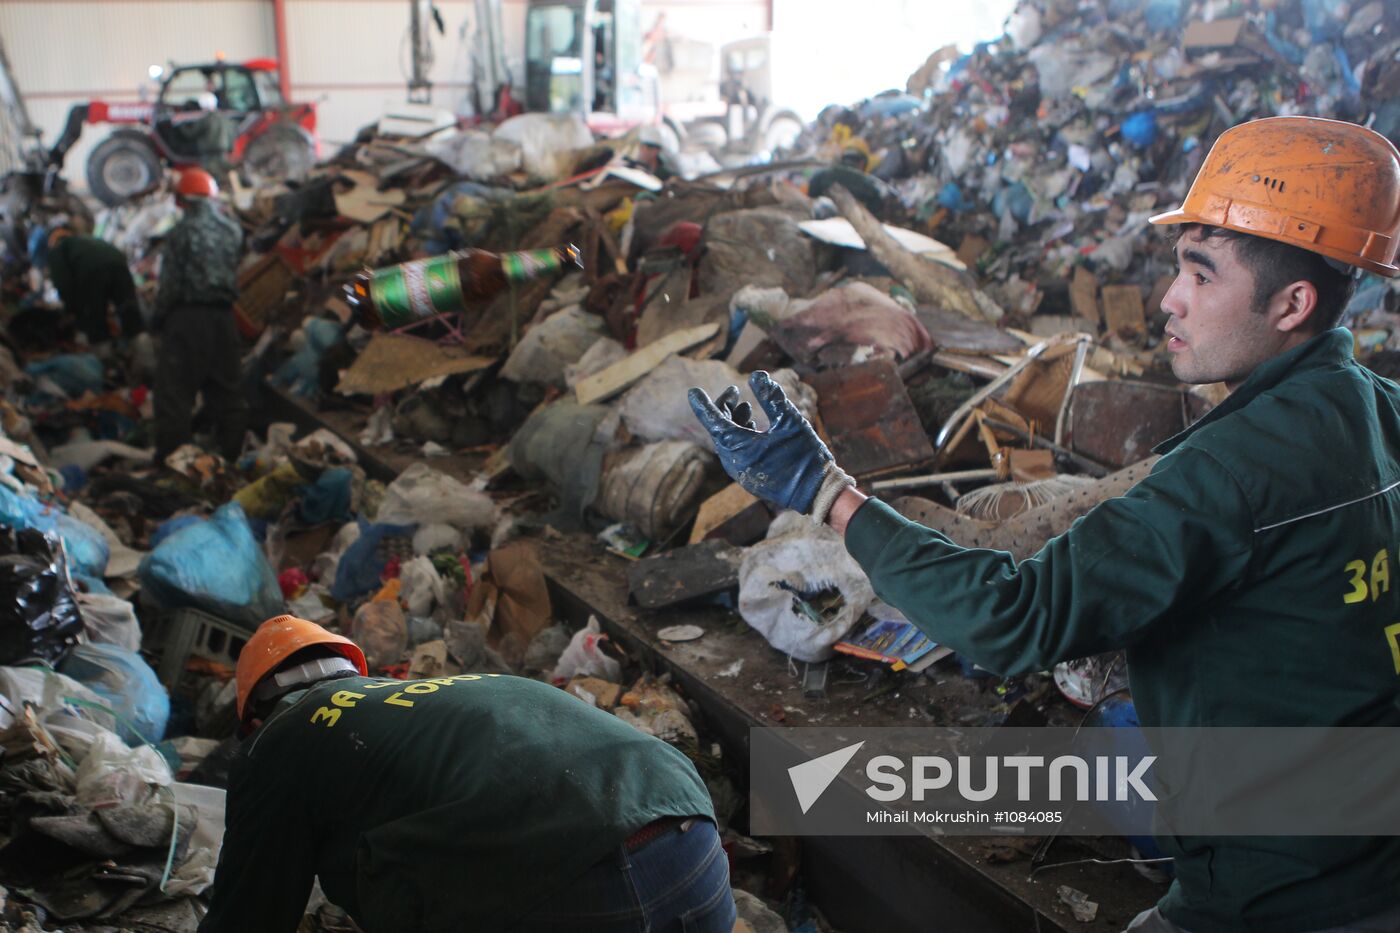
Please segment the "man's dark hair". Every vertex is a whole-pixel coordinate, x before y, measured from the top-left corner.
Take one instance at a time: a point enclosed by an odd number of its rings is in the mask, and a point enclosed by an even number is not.
[[[1263,314],[1269,300],[1282,288],[1295,281],[1310,281],[1317,290],[1318,300],[1308,325],[1316,334],[1336,327],[1355,289],[1356,279],[1353,275],[1334,269],[1322,255],[1278,241],[1206,224],[1186,224],[1181,227],[1180,236],[1201,240],[1219,240],[1233,243],[1236,255],[1254,277],[1253,312]]]

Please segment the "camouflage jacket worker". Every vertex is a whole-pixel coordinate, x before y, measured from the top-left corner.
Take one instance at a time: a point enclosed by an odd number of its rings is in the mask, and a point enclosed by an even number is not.
[[[156,305],[157,318],[161,318],[180,308],[189,306],[230,307],[237,296],[236,273],[241,254],[242,230],[234,221],[224,216],[206,199],[191,199],[180,222],[172,229],[164,245]]]

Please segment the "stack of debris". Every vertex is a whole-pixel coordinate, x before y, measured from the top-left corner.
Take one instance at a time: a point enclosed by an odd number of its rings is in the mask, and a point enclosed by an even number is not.
[[[1028,329],[1045,336],[1066,328],[1103,332],[1133,348],[1153,344],[1153,320],[1172,269],[1168,238],[1148,232],[1146,217],[1179,203],[1216,136],[1231,125],[1266,116],[1304,114],[1365,123],[1393,140],[1400,138],[1400,8],[1381,2],[1347,4],[1292,0],[1228,4],[1199,0],[1084,3],[1024,0],[1007,20],[1006,35],[963,56],[952,46],[938,50],[910,79],[907,94],[889,93],[852,107],[830,106],[807,134],[807,143],[870,172],[861,184],[899,220],[954,244],[995,298]],[[1371,278],[1351,306],[1352,319],[1361,321],[1363,346],[1374,349],[1392,339],[1391,319],[1367,320],[1369,312],[1396,309],[1396,287]]]

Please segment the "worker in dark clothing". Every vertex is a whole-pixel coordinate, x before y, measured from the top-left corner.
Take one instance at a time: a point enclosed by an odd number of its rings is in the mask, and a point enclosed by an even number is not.
[[[1400,533],[1400,387],[1355,362],[1352,334],[1337,326],[1360,270],[1400,277],[1400,152],[1380,134],[1348,123],[1287,116],[1243,124],[1219,136],[1180,208],[1152,218],[1154,224],[1181,225],[1175,248],[1179,272],[1162,303],[1174,374],[1185,384],[1225,383],[1232,394],[1188,429],[1162,444],[1150,475],[1124,496],[1104,501],[1031,558],[1018,562],[1005,552],[965,547],[858,492],[809,425],[764,373],[749,380],[773,425],[759,433],[732,386],[715,404],[698,389],[690,397],[729,474],[753,494],[832,525],[882,597],[934,639],[995,673],[1023,674],[1116,648],[1126,648],[1133,699],[1143,727],[1400,726],[1400,587],[1390,587],[1386,554]],[[1134,933],[1400,930],[1400,837],[1203,837],[1163,836],[1157,842],[1174,860],[1176,879],[1160,903],[1131,922]]]
[[[715,827],[711,799],[695,768],[680,751],[551,685],[521,677],[471,674],[415,681],[367,677],[363,653],[353,642],[302,619],[282,615],[264,623],[245,645],[236,664],[237,709],[248,737],[232,765],[224,837],[209,910],[199,933],[294,933],[317,877],[328,900],[347,911],[364,933],[450,933],[507,930],[588,933],[731,933],[736,917],[726,858]]]
[[[155,322],[160,341],[157,363],[155,403],[156,454],[159,461],[190,440],[196,396],[202,393],[205,408],[213,420],[220,453],[231,459],[239,454],[249,409],[240,387],[240,342],[231,306],[237,297],[236,276],[242,245],[242,228],[219,212],[212,200],[219,194],[215,180],[201,168],[183,169],[176,183],[177,203],[185,215],[170,232],[163,246]]]
[[[136,291],[125,254],[115,246],[97,237],[77,234],[67,227],[59,226],[48,235],[47,272],[68,313],[72,315],[79,329],[95,349],[107,345],[114,337],[133,338],[142,330],[142,324]],[[113,328],[112,313],[116,317],[117,327]]]

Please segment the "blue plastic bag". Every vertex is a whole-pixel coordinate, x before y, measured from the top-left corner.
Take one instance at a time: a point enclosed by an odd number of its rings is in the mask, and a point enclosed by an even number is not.
[[[101,362],[93,354],[63,354],[30,363],[25,368],[25,372],[36,379],[47,376],[72,399],[80,398],[86,391],[101,392],[103,388],[103,368]]]
[[[283,611],[284,602],[275,574],[254,537],[240,504],[231,501],[218,509],[209,520],[182,528],[167,537],[143,560],[137,573],[144,589],[164,608],[197,607],[225,620],[252,628]]]
[[[302,487],[301,496],[296,507],[297,517],[308,525],[316,525],[331,521],[342,523],[349,519],[352,500],[353,473],[347,468],[339,467],[324,470],[313,485]]]
[[[1155,111],[1150,108],[1131,115],[1124,119],[1121,125],[1121,131],[1124,138],[1137,149],[1144,149],[1152,145],[1157,137],[1158,129]]]
[[[336,578],[331,590],[332,597],[340,602],[347,602],[378,589],[386,561],[378,552],[379,546],[385,538],[397,536],[411,536],[416,525],[371,524],[359,518],[360,536],[343,554],[337,567]]]
[[[107,542],[97,530],[68,515],[59,506],[46,504],[31,495],[17,493],[6,486],[0,485],[0,524],[18,529],[33,528],[46,533],[56,534],[62,539],[70,569],[76,576],[101,579],[105,571],[110,552]]]
[[[170,713],[170,698],[154,672],[138,654],[116,645],[100,643],[78,645],[59,667],[60,673],[79,681],[104,699],[116,715],[118,734],[130,745],[159,742],[164,736]]]
[[[151,534],[149,540],[150,547],[154,548],[173,534],[182,529],[202,522],[206,520],[203,516],[195,515],[185,515],[169,519],[159,524]]]
[[[271,380],[276,386],[288,388],[296,395],[307,398],[315,398],[319,393],[319,368],[321,358],[328,349],[339,341],[344,329],[342,324],[325,319],[318,318],[307,321],[303,328],[306,340],[302,347],[280,366]]]

